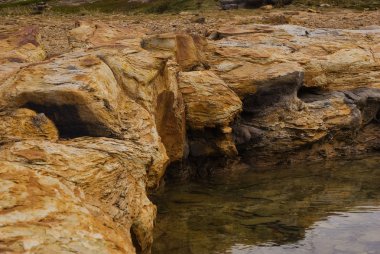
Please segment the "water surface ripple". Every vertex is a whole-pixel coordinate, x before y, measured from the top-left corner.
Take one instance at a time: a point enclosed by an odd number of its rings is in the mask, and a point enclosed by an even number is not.
[[[232,253],[236,254],[261,253],[295,253],[380,253],[380,157],[373,157],[365,159],[350,161],[339,161],[309,164],[290,168],[279,168],[263,171],[248,170],[247,172],[221,177],[216,177],[211,180],[187,184],[173,184],[166,186],[165,191],[152,197],[158,206],[158,217],[155,232],[155,242],[153,248],[153,254],[169,253],[174,254]]]

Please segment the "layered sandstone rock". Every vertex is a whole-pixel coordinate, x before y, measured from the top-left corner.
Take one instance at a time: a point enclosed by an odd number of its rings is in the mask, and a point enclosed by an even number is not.
[[[196,71],[192,72],[183,72],[179,73],[179,87],[184,98],[186,109],[186,118],[188,126],[193,129],[212,128],[218,126],[222,127],[229,126],[236,116],[241,110],[242,105],[240,100],[236,95],[220,78],[210,71]]]
[[[290,25],[276,26],[254,25],[243,25],[239,27],[220,29],[213,41],[209,41],[206,55],[212,70],[216,73],[239,95],[243,102],[243,115],[234,125],[235,141],[243,155],[253,164],[288,162],[293,158],[301,160],[307,156],[313,159],[358,154],[378,148],[377,143],[370,143],[364,150],[361,135],[368,136],[367,131],[373,134],[373,128],[378,128],[377,119],[379,104],[380,61],[377,43],[380,39],[379,30],[313,30]],[[284,158],[284,154],[290,155]]]
[[[232,130],[230,126],[233,122],[237,115],[241,112],[242,104],[237,95],[217,76],[213,72],[207,71],[194,71],[192,72],[183,72],[179,73],[179,87],[184,99],[186,111],[186,119],[187,125],[190,130],[189,136],[190,150],[190,155],[195,156],[210,156],[215,154],[232,156],[237,155],[237,151],[231,135]]]
[[[59,214],[48,215],[49,211],[35,211],[28,203],[24,205],[33,214],[41,213],[27,223],[24,248],[39,253],[45,248],[59,250],[66,249],[64,237],[80,234],[84,237],[72,238],[73,251],[81,252],[89,245],[88,250],[101,253],[133,253],[136,247],[141,253],[149,253],[153,239],[152,234],[156,209],[146,195],[147,189],[156,188],[159,184],[169,159],[157,130],[157,125],[166,132],[166,126],[170,126],[182,142],[173,143],[169,138],[168,144],[173,160],[182,158],[185,140],[184,135],[183,105],[174,76],[173,67],[168,66],[165,59],[157,59],[142,49],[132,52],[126,47],[116,48],[104,48],[85,51],[80,50],[53,58],[47,61],[31,65],[26,65],[12,76],[4,79],[0,86],[0,107],[2,123],[0,160],[6,171],[11,170],[7,165],[14,165],[28,170],[25,174],[42,174],[66,188],[76,187],[76,191],[63,196],[57,201],[69,204],[73,203],[72,213],[67,212],[69,208],[58,207]],[[47,236],[42,227],[34,229],[32,221],[37,220],[39,216],[50,216],[52,220],[68,220],[67,229],[60,235]],[[8,231],[18,231],[12,221],[5,221]],[[112,221],[103,232],[101,227],[96,224],[108,221]],[[18,251],[19,245],[6,244],[9,251]],[[44,207],[44,200],[36,199],[34,205]],[[96,213],[88,212],[86,207],[96,207]],[[56,237],[62,237],[62,242],[51,243]],[[70,220],[84,221],[76,224],[70,225]],[[40,186],[41,191],[49,191],[47,186]],[[97,242],[92,245],[91,238],[94,234]],[[132,246],[131,232],[136,241]],[[175,122],[166,123],[167,117]],[[4,188],[2,194],[10,196]],[[99,221],[90,216],[100,216]],[[2,211],[6,211],[7,207],[2,207]],[[15,187],[22,188],[21,183]],[[85,226],[91,228],[81,230]],[[80,213],[75,210],[82,209]]]
[[[157,53],[164,56],[168,56],[174,58],[179,65],[182,71],[190,71],[204,68],[203,67],[202,58],[201,54],[197,48],[202,48],[202,41],[194,40],[192,36],[185,34],[164,34],[162,35],[158,35],[148,36],[144,37],[141,43],[143,48]]]
[[[94,205],[118,223],[118,228],[128,236],[131,229],[143,250],[148,250],[152,241],[151,234],[156,211],[155,206],[150,202],[145,193],[146,187],[146,172],[150,166],[150,159],[148,154],[132,142],[105,138],[92,138],[88,137],[74,139],[57,143],[48,141],[34,140],[27,140],[8,144],[1,147],[0,155],[1,161],[9,162],[28,168],[34,172],[38,172],[73,183],[84,192],[88,204]]]
[[[0,113],[0,138],[1,142],[6,142],[14,140],[19,140],[32,138],[35,139],[45,139],[54,141],[58,141],[58,131],[55,126],[53,122],[44,114],[40,114],[28,109],[22,108],[12,111],[4,112]]]
[[[40,35],[37,27],[31,26],[18,30],[20,31],[9,31],[5,32],[0,35],[0,46],[1,50],[0,55],[0,82],[14,73],[20,68],[24,66],[29,63],[38,62],[44,60],[46,56],[45,52],[42,48],[40,44]]]
[[[139,41],[139,38],[144,36],[148,30],[143,28],[140,26],[133,26],[129,25],[128,27],[118,26],[109,25],[102,22],[82,21],[75,21],[76,28],[71,30],[68,38],[70,43],[73,48],[90,48],[102,46],[118,46],[122,45],[130,47],[132,46],[132,41]],[[139,48],[137,42],[136,46]]]
[[[171,161],[178,161],[185,155],[186,139],[184,105],[182,99],[182,94],[179,92],[176,77],[178,67],[174,61],[168,59],[172,56],[166,55],[157,55],[144,49],[144,40],[140,38],[145,36],[146,29],[129,27],[118,27],[110,26],[104,23],[78,22],[78,27],[72,30],[69,37],[73,46],[84,44],[88,47],[95,47],[94,54],[102,60],[112,70],[113,74],[124,93],[130,98],[153,115],[157,129]],[[196,51],[191,53],[196,55]]]
[[[116,26],[95,22],[79,22],[69,37],[73,51],[44,61],[44,53],[38,42],[38,33],[33,29],[24,33],[0,35],[0,44],[5,50],[0,53],[0,180],[5,188],[0,188],[0,213],[5,214],[0,221],[0,246],[8,252],[32,252],[41,253],[67,250],[73,252],[119,253],[150,252],[156,207],[148,199],[146,192],[159,186],[167,165],[186,165],[183,161],[196,162],[197,170],[209,157],[213,158],[210,166],[241,158],[255,165],[269,165],[300,160],[364,154],[379,149],[380,71],[379,30],[312,30],[295,26],[238,25],[213,32],[208,39],[184,34],[147,35],[144,29],[138,30],[139,25]]]
[[[114,221],[96,207],[88,205],[81,190],[72,183],[63,179],[59,179],[52,175],[46,175],[20,163],[0,161],[0,207],[1,211],[0,222],[0,248],[3,253],[59,253],[63,251],[70,253],[133,253],[134,249],[128,232],[118,228]]]

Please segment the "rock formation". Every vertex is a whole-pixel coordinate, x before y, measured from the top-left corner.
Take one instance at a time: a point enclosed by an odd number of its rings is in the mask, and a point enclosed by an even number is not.
[[[78,22],[68,37],[73,51],[48,59],[41,45],[37,27],[30,27],[15,33],[0,34],[0,168],[0,250],[6,252],[50,253],[59,251],[102,253],[149,253],[153,239],[152,232],[157,209],[147,197],[147,191],[158,187],[169,163],[172,174],[180,172],[179,164],[187,170],[195,161],[199,167],[207,166],[211,172],[214,164],[206,163],[209,158],[218,164],[241,159],[253,165],[265,166],[309,159],[321,159],[352,155],[363,155],[380,149],[380,61],[380,30],[312,30],[295,26],[244,25],[222,28],[212,32],[209,39],[187,34],[167,34],[153,35],[145,28],[110,25],[98,22]]]
[[[11,195],[12,191],[5,190],[2,209],[3,219],[1,226],[8,231],[16,231],[16,220],[26,225],[27,236],[6,234],[2,240],[6,251],[27,251],[38,252],[49,248],[60,250],[66,247],[66,241],[51,243],[52,239],[61,235],[45,236],[44,230],[31,226],[42,218],[52,217],[46,220],[61,220],[59,214],[63,215],[62,220],[77,220],[79,229],[82,224],[89,227],[82,234],[76,225],[68,226],[62,237],[78,234],[83,237],[72,238],[72,252],[83,250],[88,243],[95,253],[134,253],[131,235],[137,240],[135,246],[143,253],[149,253],[152,242],[153,221],[155,217],[156,209],[146,196],[146,188],[155,188],[159,183],[169,159],[157,130],[157,124],[166,131],[166,122],[161,122],[167,117],[174,116],[169,127],[178,128],[178,136],[182,138],[181,127],[182,121],[181,100],[175,100],[179,93],[176,85],[170,86],[173,73],[163,60],[150,57],[148,52],[142,55],[124,48],[118,49],[126,55],[116,54],[115,49],[105,48],[85,51],[76,51],[38,63],[24,66],[3,81],[0,87],[2,120],[1,143],[1,162],[5,164],[3,176],[8,178],[7,171],[15,171],[5,166],[20,168],[20,173],[40,183],[37,188],[43,193],[53,191],[56,185],[66,193],[56,202],[72,203],[73,209],[72,214],[68,214],[67,209],[59,206],[49,209],[49,202],[43,199],[36,199],[34,205],[45,209],[36,209],[26,203],[24,208],[18,204],[27,196],[33,199],[34,192],[22,194],[19,200]],[[101,231],[102,220],[95,219],[98,215],[108,217],[111,223],[107,230]],[[16,189],[23,189],[22,185],[30,181],[26,178],[25,183],[9,182],[10,186],[14,185]],[[10,244],[20,237],[25,237],[23,246]],[[174,161],[179,152],[171,147],[169,141],[168,150],[172,152]],[[96,235],[97,244],[91,244],[92,235]],[[87,205],[96,207],[96,209],[83,210]],[[75,213],[75,209],[82,209],[81,213]],[[143,61],[137,61],[136,57],[142,57]],[[20,212],[26,215],[18,218]],[[58,195],[53,193],[51,199]],[[182,144],[178,142],[173,146]],[[118,237],[112,238],[116,233]]]
[[[209,43],[207,58],[212,70],[220,76],[239,96],[243,102],[243,112],[234,125],[235,140],[245,158],[254,163],[287,163],[293,159],[303,160],[309,156],[313,159],[346,155],[352,155],[378,149],[378,135],[373,136],[373,128],[379,128],[377,121],[380,101],[379,50],[377,44],[380,38],[379,30],[333,30],[325,29],[309,30],[302,27],[286,25],[272,27],[261,25],[244,25],[240,27],[220,29],[218,39]],[[363,135],[372,137],[363,139]]]

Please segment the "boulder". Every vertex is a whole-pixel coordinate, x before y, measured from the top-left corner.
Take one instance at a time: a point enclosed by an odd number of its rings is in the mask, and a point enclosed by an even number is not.
[[[76,28],[70,30],[68,38],[70,43],[73,48],[92,48],[102,46],[118,46],[122,45],[131,48],[139,48],[139,38],[143,37],[149,30],[144,28],[140,25],[132,24],[128,24],[128,26],[119,26],[107,24],[103,22],[97,21],[86,21],[80,20],[75,23]]]
[[[221,155],[234,156],[238,154],[234,143],[232,139],[231,130],[230,126],[241,111],[242,107],[241,99],[216,75],[210,71],[194,71],[192,72],[183,72],[179,73],[179,88],[183,96],[186,112],[186,118],[187,126],[191,131],[189,134],[190,155],[195,156],[204,156]]]
[[[379,63],[370,48],[363,49],[359,48],[351,48],[347,49],[342,49],[326,56],[318,57],[311,59],[309,63],[305,66],[306,71],[305,86],[310,87],[320,87],[328,89],[340,90],[344,90],[361,87],[373,87],[380,88],[380,79],[377,73],[379,69]]]
[[[172,57],[179,65],[182,71],[190,71],[203,68],[202,58],[198,50],[197,45],[191,35],[185,34],[163,34],[161,35],[157,35],[149,36],[145,37],[142,41],[142,47],[148,50],[155,52],[161,52],[161,54]]]
[[[155,127],[154,117],[144,108],[129,97],[124,94],[122,88],[118,83],[108,65],[97,56],[98,52],[76,52],[63,55],[46,62],[25,68],[20,71],[13,77],[5,81],[0,88],[0,107],[3,111],[21,107],[30,109],[46,115],[55,123],[61,138],[72,138],[84,136],[101,137],[107,137],[119,139],[132,139],[136,142],[145,143],[152,156],[152,160],[149,183],[150,188],[157,185],[164,171],[168,159],[163,145]]]
[[[185,104],[187,125],[193,129],[214,128],[218,126],[229,126],[237,115],[241,110],[242,104],[240,100],[234,92],[216,75],[212,72],[208,71],[195,71],[193,72],[181,72],[179,75],[179,87],[184,99]]]
[[[158,58],[154,57],[150,52],[143,50],[137,52],[122,48],[116,49],[103,49],[95,52],[108,66],[112,71],[124,93],[135,102],[145,109],[152,115],[156,125],[158,133],[166,149],[166,151],[171,161],[176,161],[182,159],[185,152],[186,140],[185,117],[184,106],[181,93],[179,92],[176,77],[177,68],[166,59]]]
[[[120,87],[127,96],[149,112],[154,118],[158,131],[167,153],[171,161],[181,160],[185,153],[186,141],[186,135],[184,113],[184,107],[181,94],[178,90],[176,75],[177,69],[176,65],[172,60],[168,60],[170,56],[158,54],[154,48],[162,48],[155,44],[155,39],[140,39],[145,36],[146,29],[134,29],[130,27],[112,26],[99,22],[85,22],[81,21],[77,23],[77,28],[70,31],[70,40],[74,46],[83,43],[88,47],[99,47],[93,50],[93,54],[100,58],[112,71]],[[191,65],[198,53],[194,45],[192,38],[184,36],[189,43],[181,44],[181,52],[177,52],[174,46],[163,46],[163,51],[168,52],[172,52],[172,56],[178,55],[177,59],[181,59],[183,66]],[[191,52],[189,58],[186,58],[187,50]],[[183,36],[178,35],[177,37],[179,42]],[[189,44],[190,49],[185,48]],[[172,41],[167,43],[171,45]]]

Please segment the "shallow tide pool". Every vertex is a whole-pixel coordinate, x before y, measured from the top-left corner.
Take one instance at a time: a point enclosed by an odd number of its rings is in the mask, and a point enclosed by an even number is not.
[[[314,253],[318,254],[331,253],[380,253],[380,157],[374,157],[360,160],[317,163],[287,168],[277,168],[272,170],[256,171],[252,169],[245,172],[226,177],[215,177],[211,180],[184,184],[168,184],[162,192],[151,197],[158,206],[158,216],[155,231],[155,240],[152,254],[184,254],[231,253],[235,254],[262,253]]]

